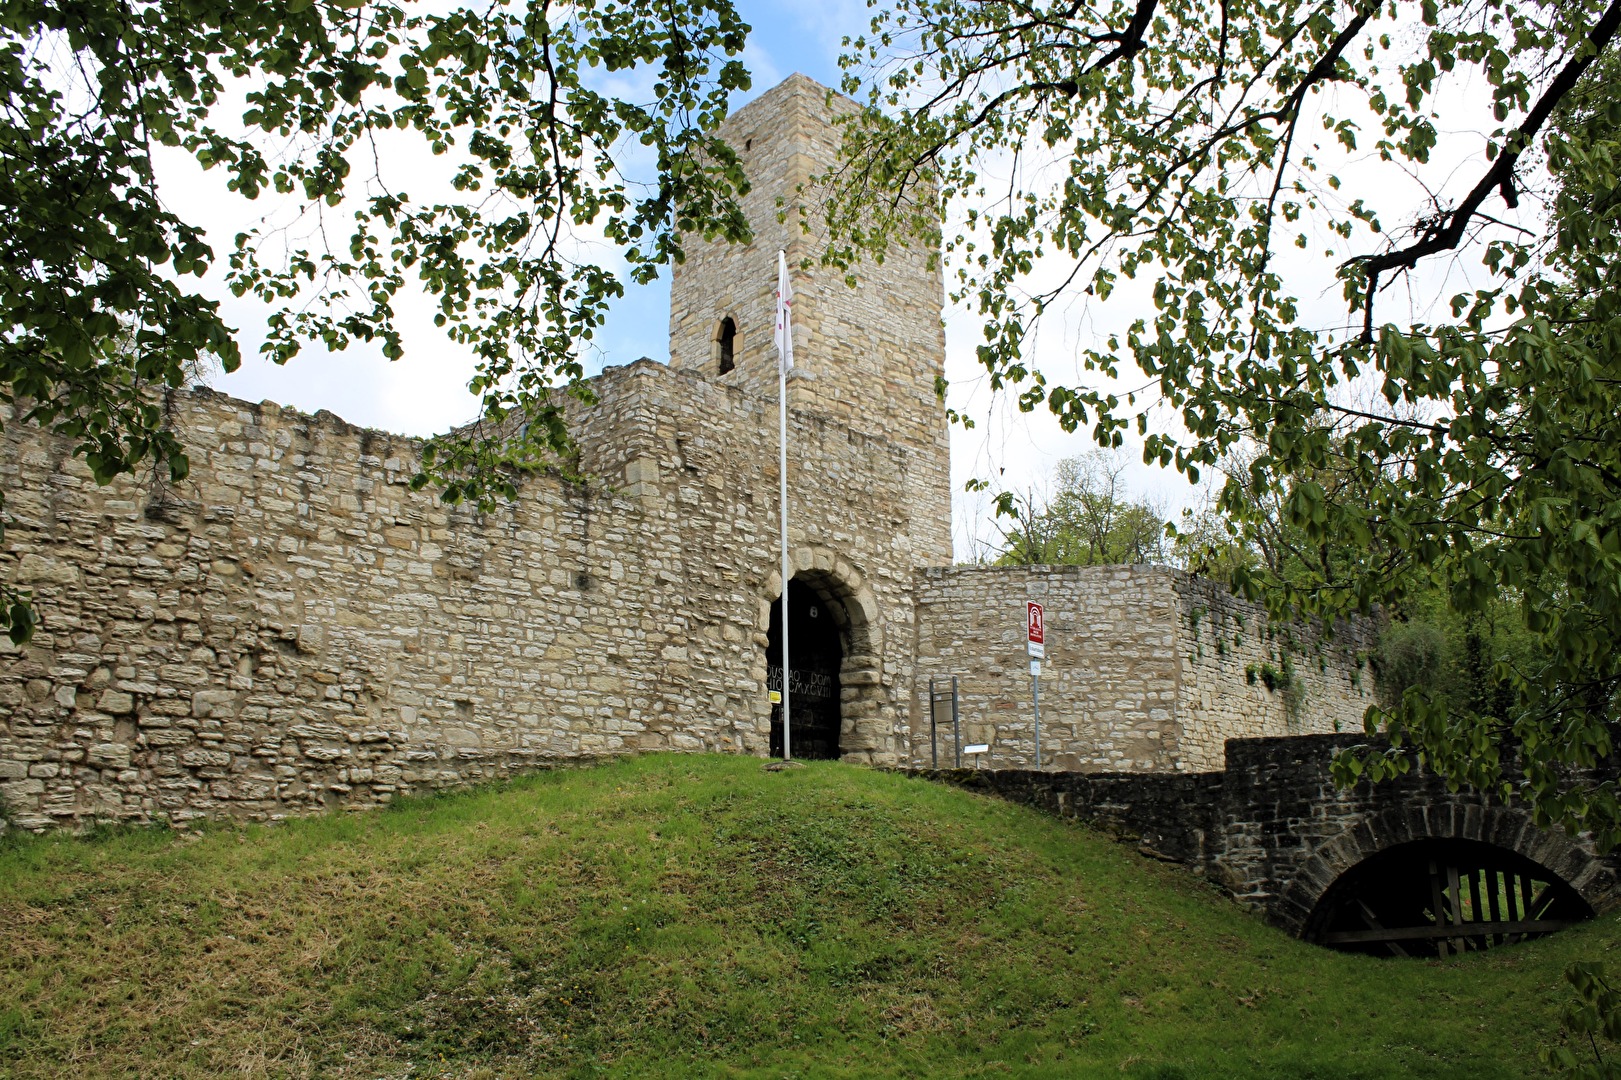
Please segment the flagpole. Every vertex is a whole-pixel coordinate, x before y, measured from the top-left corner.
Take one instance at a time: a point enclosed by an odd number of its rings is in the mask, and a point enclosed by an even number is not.
[[[779,361],[780,528],[782,593],[781,600],[782,685],[783,759],[791,761],[790,726],[789,609],[789,569],[787,443],[786,363]]]
[[[789,591],[790,567],[788,524],[787,421],[786,374],[792,363],[791,289],[784,252],[779,251],[779,269],[776,340],[779,356],[779,447],[781,582],[781,635],[782,657],[781,699],[783,730],[783,760],[792,761],[790,711]]]

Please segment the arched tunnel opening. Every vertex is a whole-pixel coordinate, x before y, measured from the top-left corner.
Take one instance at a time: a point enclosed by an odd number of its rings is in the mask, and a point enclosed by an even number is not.
[[[1371,856],[1346,871],[1324,892],[1307,921],[1303,938],[1338,950],[1379,956],[1444,957],[1514,943],[1559,930],[1594,916],[1593,909],[1572,886],[1549,869],[1515,852],[1480,841],[1435,838],[1402,843]]]

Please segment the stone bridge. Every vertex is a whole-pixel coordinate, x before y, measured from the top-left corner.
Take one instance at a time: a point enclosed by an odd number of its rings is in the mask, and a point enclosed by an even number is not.
[[[1442,782],[1418,770],[1388,782],[1338,790],[1329,769],[1336,752],[1365,738],[1345,734],[1228,740],[1224,772],[1185,774],[1041,773],[1023,770],[917,770],[913,773],[1034,806],[1135,840],[1144,853],[1189,867],[1274,925],[1300,937],[1341,948],[1387,955],[1448,955],[1548,932],[1621,903],[1621,858],[1600,854],[1584,839],[1537,827],[1526,807],[1468,791],[1449,793]]]

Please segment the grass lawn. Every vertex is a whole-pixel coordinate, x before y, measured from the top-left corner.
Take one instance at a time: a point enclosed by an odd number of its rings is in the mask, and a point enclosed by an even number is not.
[[[8,839],[0,846],[0,1075],[475,1077],[558,1075],[1188,1077],[1524,1077],[1540,1074],[1535,1051],[1557,1038],[1559,1009],[1571,998],[1559,974],[1571,959],[1610,959],[1620,935],[1615,917],[1536,943],[1454,961],[1383,961],[1324,952],[1263,926],[1181,870],[1148,862],[1103,837],[1021,808],[917,780],[831,763],[767,774],[757,759],[661,755],[556,772],[452,796],[405,801],[385,811],[185,834],[156,829]]]

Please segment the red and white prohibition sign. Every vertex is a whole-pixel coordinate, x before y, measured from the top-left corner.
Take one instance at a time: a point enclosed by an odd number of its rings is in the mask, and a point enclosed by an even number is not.
[[[1028,651],[1031,658],[1040,659],[1044,657],[1044,610],[1042,604],[1035,602],[1027,602]]]

